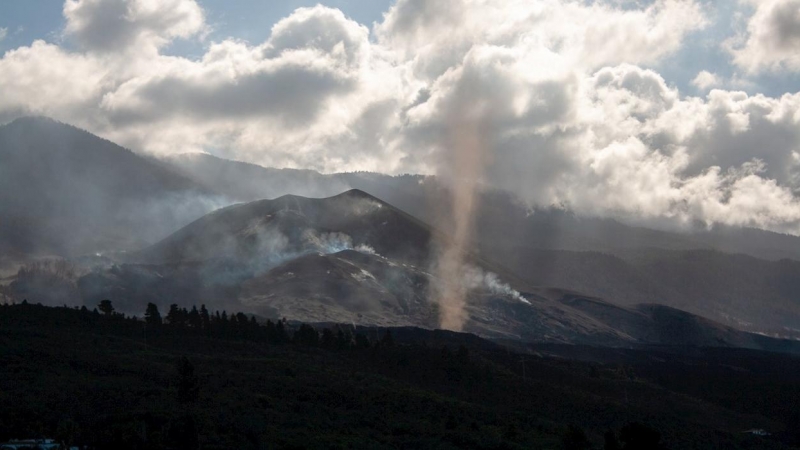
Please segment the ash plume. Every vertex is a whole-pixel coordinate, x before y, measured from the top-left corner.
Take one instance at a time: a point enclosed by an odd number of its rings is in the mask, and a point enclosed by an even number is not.
[[[477,185],[482,175],[488,154],[485,141],[482,137],[480,121],[470,117],[461,117],[449,122],[446,146],[448,154],[451,158],[450,172],[451,180],[451,208],[438,218],[439,229],[451,229],[450,241],[442,244],[433,268],[436,280],[433,287],[434,300],[438,303],[440,310],[440,328],[456,331],[461,331],[468,317],[466,309],[466,298],[469,287],[464,281],[466,269],[465,256],[472,234]]]

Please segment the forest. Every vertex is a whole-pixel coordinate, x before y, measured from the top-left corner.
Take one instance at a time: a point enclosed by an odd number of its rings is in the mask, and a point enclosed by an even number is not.
[[[0,306],[0,439],[55,438],[68,445],[90,448],[144,449],[155,448],[481,448],[606,449],[699,448],[766,449],[798,448],[796,399],[800,391],[800,359],[789,355],[731,349],[592,349],[576,346],[546,346],[515,350],[468,334],[410,328],[387,329],[260,320],[241,314],[171,306],[163,313],[152,303],[139,318],[115,313],[112,301],[106,299],[94,309],[20,304]],[[768,437],[745,433],[752,429],[769,430]]]

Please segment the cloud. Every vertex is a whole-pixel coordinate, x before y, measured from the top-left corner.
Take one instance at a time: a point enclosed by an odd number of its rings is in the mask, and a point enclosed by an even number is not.
[[[99,52],[126,52],[130,50],[137,52],[152,52],[175,38],[187,38],[201,31],[204,26],[204,14],[202,8],[193,0],[66,0],[63,7],[63,13],[66,20],[65,34],[87,50]]]
[[[103,80],[106,70],[100,63],[91,56],[65,52],[60,47],[41,41],[36,41],[30,46],[8,51],[0,61],[0,119],[5,118],[10,119],[16,116],[32,114],[50,115],[64,118],[71,117],[81,117],[94,108],[101,95],[103,87]]]
[[[0,27],[0,42],[1,42],[7,37],[8,33],[8,28],[4,27]]]
[[[725,44],[727,48],[734,57],[734,63],[739,67],[751,73],[787,71],[795,72],[800,71],[800,0],[739,0],[743,3],[755,9],[747,24],[746,31]]]
[[[779,99],[718,90],[712,91],[706,99],[680,97],[675,89],[669,87],[657,73],[630,66],[621,66],[614,69],[602,69],[584,85],[592,101],[583,110],[584,130],[568,152],[579,155],[578,171],[570,173],[556,198],[575,209],[593,214],[622,216],[632,220],[669,219],[680,224],[699,220],[708,224],[721,223],[752,226],[795,233],[799,231],[800,205],[792,194],[797,188],[797,165],[795,154],[800,142],[800,117],[795,113],[800,95],[787,95]]]
[[[365,57],[369,47],[369,29],[353,21],[347,19],[340,10],[327,8],[319,5],[313,8],[299,8],[291,16],[280,21],[272,28],[270,39],[262,48],[265,57],[274,58],[282,54],[299,51],[312,50],[325,55],[330,55],[343,64],[353,66],[359,63]]]
[[[274,59],[261,59],[257,52],[233,42],[224,42],[211,49],[207,58],[198,63],[181,64],[155,76],[136,77],[126,82],[115,91],[106,95],[101,105],[109,113],[112,120],[128,124],[132,121],[157,122],[173,116],[191,120],[233,119],[251,117],[271,117],[287,128],[310,123],[324,104],[326,98],[337,93],[353,89],[354,81],[345,73],[335,70],[325,56],[313,53],[299,53]],[[248,54],[237,61],[237,72],[229,71],[219,67],[218,59],[235,58]]]
[[[400,0],[392,7],[376,30],[378,41],[390,48],[401,60],[411,61],[416,75],[432,79],[442,75],[448,68],[458,65],[475,44],[512,48],[525,53],[528,58],[537,62],[537,72],[591,68],[620,63],[652,63],[678,50],[686,35],[705,26],[706,21],[699,4],[690,0],[656,0],[644,9],[615,7],[611,2],[565,2],[556,0],[493,2],[473,0],[451,0],[436,2],[421,0]]]
[[[230,38],[208,43],[202,58],[192,59],[163,54],[164,46],[176,39],[201,39],[208,27],[202,7],[190,0],[69,0],[64,3],[65,39],[78,45],[74,51],[41,41],[7,52],[0,60],[0,122],[25,114],[43,114],[75,124],[134,149],[161,154],[211,150],[263,165],[317,169],[326,172],[349,170],[435,173],[456,184],[459,174],[452,166],[462,149],[453,138],[454,124],[474,126],[482,148],[478,183],[511,190],[532,205],[564,205],[580,213],[678,225],[697,222],[747,225],[800,234],[800,114],[800,93],[774,97],[719,88],[736,86],[737,74],[727,81],[711,71],[700,72],[692,83],[703,96],[683,94],[658,71],[708,23],[706,3],[690,0],[658,0],[642,2],[544,0],[492,2],[473,0],[398,0],[371,30],[347,18],[341,11],[323,6],[299,9],[273,26],[265,42],[249,43]],[[737,65],[748,70],[792,69],[796,46],[791,9],[799,0],[772,0],[751,4],[755,11],[740,41],[728,43]]]
[[[319,6],[314,8],[302,8],[274,26],[269,40],[258,47],[231,40],[212,45],[200,61],[177,61],[168,63],[159,71],[145,73],[127,80],[117,90],[106,95],[101,105],[118,124],[133,121],[156,122],[169,118],[181,117],[193,121],[251,118],[271,119],[284,128],[309,125],[324,108],[329,97],[353,91],[358,83],[359,62],[369,44],[367,29],[345,18],[340,11]]]
[[[396,90],[391,85],[394,74],[382,75],[388,65],[370,59],[369,30],[347,18],[338,10],[318,6],[313,8],[302,8],[276,24],[269,39],[258,46],[230,39],[211,45],[202,59],[195,61],[173,58],[161,58],[163,66],[156,71],[147,70],[129,79],[103,97],[100,108],[111,123],[109,129],[115,139],[157,152],[175,151],[177,141],[181,151],[203,150],[210,147],[234,148],[240,158],[267,164],[328,170],[336,170],[359,158],[353,142],[364,143],[365,133],[381,131],[358,125],[366,121],[375,126],[382,121],[376,115],[364,116],[368,111],[391,114],[380,105]],[[339,142],[341,152],[336,156],[329,146]],[[352,131],[359,128],[364,132],[354,138]],[[376,158],[372,168],[376,168],[381,158]]]
[[[712,87],[718,86],[721,82],[720,77],[714,73],[704,70],[703,69],[691,82],[691,84],[701,91],[705,91]]]

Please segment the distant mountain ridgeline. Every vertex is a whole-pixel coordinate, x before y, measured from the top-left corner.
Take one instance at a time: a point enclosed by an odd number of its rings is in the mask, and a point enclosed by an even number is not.
[[[704,249],[730,253],[741,253],[768,260],[793,259],[800,260],[800,237],[754,229],[720,226],[710,229],[698,228],[684,232],[674,232],[629,225],[607,218],[583,217],[561,208],[530,208],[509,192],[489,190],[478,196],[475,241],[484,246],[521,246],[527,248],[624,254],[632,250],[685,250]],[[363,190],[428,223],[443,229],[447,229],[442,212],[448,210],[451,197],[446,187],[431,176],[411,175],[394,176],[365,172],[326,174],[305,170],[267,168],[252,164],[223,159],[205,154],[182,154],[164,158],[168,166],[194,180],[201,180],[206,186],[235,200],[245,202],[291,194],[309,197],[329,197],[351,189]]]
[[[162,165],[82,130],[49,119],[31,117],[18,119],[0,128],[0,210],[3,218],[0,222],[0,251],[6,258],[36,255],[72,255],[137,248],[161,238],[186,223],[224,204],[220,197],[201,184],[166,168]]]
[[[329,197],[353,188],[365,191],[428,223],[447,229],[446,223],[441,223],[442,212],[447,210],[450,197],[446,188],[434,178],[415,175],[393,176],[364,172],[323,175],[309,170],[275,169],[198,154],[181,154],[158,160],[141,156],[82,130],[46,118],[28,117],[0,127],[0,208],[5,214],[0,226],[0,246],[8,254],[27,255],[40,248],[40,253],[71,255],[102,250],[134,249],[156,241],[205,213],[233,202],[275,198],[288,194],[310,197]],[[800,259],[800,238],[758,230],[725,227],[682,233],[655,230],[627,225],[611,219],[580,217],[560,209],[530,209],[510,194],[498,191],[488,191],[479,196],[475,240],[484,247],[515,245],[525,248],[600,252],[618,255],[631,250],[654,249],[679,250],[712,249],[727,253],[742,253],[763,259]]]
[[[0,278],[3,295],[39,298],[49,304],[92,302],[107,294],[134,311],[146,302],[205,301],[219,305],[245,305],[266,315],[293,314],[306,319],[356,321],[367,318],[375,323],[434,326],[436,311],[427,298],[431,232],[445,237],[450,226],[441,219],[450,199],[447,189],[433,177],[384,175],[364,172],[325,175],[306,170],[274,169],[197,154],[178,155],[161,160],[144,157],[76,128],[43,118],[22,118],[0,128],[0,275],[7,276],[16,266],[4,270],[3,263],[47,255],[67,256],[77,268],[68,283],[49,276],[39,277],[43,267],[32,266],[20,277]],[[640,338],[620,335],[615,326],[598,325],[572,306],[564,313],[561,293],[551,297],[547,292],[575,292],[626,308],[642,304],[660,304],[694,313],[731,327],[785,337],[798,336],[800,327],[800,238],[763,231],[725,227],[681,233],[630,226],[611,219],[581,217],[560,209],[530,209],[509,193],[488,190],[479,196],[472,257],[482,285],[492,276],[532,298],[543,298],[538,318],[508,322],[485,301],[474,316],[488,319],[473,323],[476,332],[498,335],[529,333],[535,337],[559,324],[579,334],[555,333],[547,339],[575,341],[576,336],[607,336],[612,342],[632,342]],[[386,206],[375,215],[351,214],[356,201]],[[301,196],[332,197],[352,188],[360,189],[338,199],[318,200]],[[250,202],[205,214],[236,201]],[[530,328],[537,321],[547,325]]]
[[[612,219],[582,217],[560,209],[529,209],[510,194],[488,190],[481,195],[476,216],[475,246],[480,253],[531,285],[566,288],[626,305],[656,303],[690,311],[737,328],[780,336],[800,336],[800,287],[796,281],[800,277],[800,241],[797,237],[759,230],[720,226],[681,233],[627,225]],[[215,180],[211,185],[243,200],[257,199],[259,192],[279,193],[281,186],[333,194],[344,186],[358,187],[415,216],[444,230],[449,228],[440,220],[450,200],[447,190],[432,177],[412,176],[394,177],[365,173],[322,175],[314,172],[270,169],[221,159],[206,155],[193,154],[169,158],[170,164],[185,175]]]
[[[439,327],[439,305],[432,301],[435,279],[430,268],[431,255],[448,237],[387,203],[356,189],[333,197],[318,199],[290,196],[230,206],[208,214],[147,249],[129,254],[128,264],[100,264],[87,273],[74,274],[60,264],[24,268],[5,290],[10,297],[54,304],[69,303],[70,295],[88,306],[110,298],[123,313],[139,311],[150,302],[156,305],[206,303],[209,307],[240,310],[263,317],[360,325]],[[468,293],[466,330],[487,337],[537,342],[566,343],[632,347],[647,345],[734,347],[798,352],[800,344],[749,334],[663,305],[623,307],[605,300],[563,290],[538,288],[510,270],[472,253],[463,280],[450,280],[462,283]]]

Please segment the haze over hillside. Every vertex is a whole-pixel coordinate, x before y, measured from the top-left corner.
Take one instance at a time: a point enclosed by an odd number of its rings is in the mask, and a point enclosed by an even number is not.
[[[2,240],[5,257],[23,258],[43,254],[71,255],[122,250],[135,251],[167,235],[198,216],[231,202],[281,196],[292,191],[329,196],[354,186],[386,196],[382,198],[411,214],[384,236],[373,250],[383,256],[398,259],[401,250],[412,256],[412,265],[425,273],[434,269],[426,231],[411,231],[426,224],[415,218],[436,224],[443,236],[453,227],[439,216],[451,200],[448,188],[434,177],[408,176],[395,177],[366,173],[324,175],[311,171],[273,169],[196,154],[170,158],[163,162],[140,156],[80,130],[42,118],[21,119],[0,128],[4,176]],[[479,194],[471,251],[504,280],[519,280],[529,291],[538,286],[568,289],[620,305],[661,304],[685,310],[740,329],[780,336],[796,336],[800,327],[800,308],[795,283],[800,271],[794,261],[768,261],[733,253],[747,253],[764,259],[795,257],[800,247],[799,238],[756,230],[727,228],[679,233],[626,225],[614,220],[580,217],[564,210],[531,210],[509,193],[489,190]],[[342,228],[350,210],[335,203],[315,203],[324,209],[307,216],[292,211],[313,200],[291,196],[218,211],[140,254],[159,264],[217,261],[201,271],[171,268],[175,279],[160,288],[137,286],[133,311],[144,298],[164,303],[168,297],[192,295],[217,304],[240,304],[239,294],[246,291],[252,305],[274,281],[248,282],[239,274],[234,283],[202,289],[189,280],[205,278],[218,269],[227,276],[242,271],[254,275],[253,263],[264,260],[262,252],[281,252],[284,256],[270,260],[270,266],[307,253],[309,236],[301,236],[307,226],[314,230],[315,251],[327,246],[323,253],[353,249],[374,238],[375,229],[353,223]],[[411,288],[419,299],[430,294],[423,289]],[[303,317],[324,320],[333,318],[320,314]],[[381,297],[380,289],[359,294]],[[413,272],[403,275],[413,279],[421,275]],[[277,228],[267,228],[272,216]],[[130,269],[124,269],[122,278],[130,277]],[[106,295],[119,297],[119,292],[111,290]],[[378,267],[371,263],[360,268]]]
[[[701,229],[673,232],[623,224],[614,220],[578,216],[571,212],[557,209],[530,210],[512,195],[501,191],[486,191],[480,196],[475,216],[474,244],[486,257],[499,263],[532,285],[563,287],[624,304],[659,303],[693,312],[734,327],[787,336],[800,335],[800,303],[794,281],[800,274],[795,261],[800,258],[800,238],[761,230],[719,226],[709,230]],[[244,200],[256,199],[258,192],[279,192],[280,187],[311,186],[321,192],[335,192],[342,185],[355,186],[370,192],[381,192],[385,200],[430,223],[436,223],[439,209],[446,209],[450,198],[445,188],[432,177],[392,177],[375,174],[345,174],[323,175],[307,171],[278,170],[228,161],[206,155],[185,155],[168,160],[178,169],[197,177],[215,174],[212,185]]]
[[[531,248],[579,251],[593,251],[624,255],[631,250],[652,249],[681,250],[712,249],[728,253],[742,253],[768,260],[793,259],[800,260],[800,237],[750,228],[715,226],[709,229],[699,225],[682,230],[653,229],[640,225],[625,224],[617,220],[580,215],[562,208],[531,208],[510,192],[490,189],[481,192],[476,210],[474,239],[479,244],[507,246],[512,244]],[[368,172],[324,174],[308,170],[276,169],[224,159],[205,154],[182,154],[164,158],[170,167],[190,178],[201,181],[212,189],[238,201],[249,201],[291,194],[314,197],[332,196],[351,188],[364,190],[429,223],[434,223],[439,212],[448,208],[452,200],[446,184],[433,177],[415,175],[391,176]]]
[[[176,173],[155,162],[87,132],[46,118],[29,117],[19,119],[0,127],[0,209],[4,216],[0,224],[0,253],[7,257],[34,255],[72,255],[137,248],[162,237],[194,219],[222,205],[224,200],[198,182]]]
[[[322,200],[291,196],[230,206],[204,216],[151,247],[125,256],[129,263],[101,263],[77,279],[73,288],[63,282],[49,285],[34,271],[23,274],[10,285],[11,296],[45,299],[57,294],[51,303],[63,302],[61,295],[77,295],[87,306],[112,297],[119,311],[137,312],[149,303],[186,305],[196,303],[269,317],[314,322],[348,323],[361,325],[439,327],[442,306],[433,300],[444,282],[460,283],[465,293],[463,329],[483,336],[537,342],[568,343],[620,346],[635,346],[659,344],[740,347],[796,352],[800,350],[788,342],[751,335],[669,307],[650,305],[619,306],[614,302],[569,291],[540,288],[500,265],[472,252],[464,257],[468,268],[458,280],[442,280],[436,271],[434,255],[449,244],[450,237],[363,191],[354,190]]]

